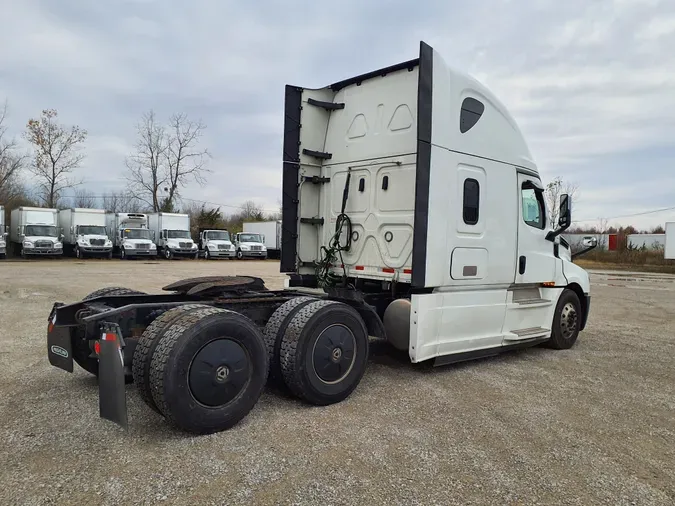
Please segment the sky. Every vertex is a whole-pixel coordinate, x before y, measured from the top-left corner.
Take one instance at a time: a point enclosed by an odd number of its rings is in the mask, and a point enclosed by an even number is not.
[[[470,73],[493,91],[513,114],[527,140],[545,183],[557,175],[579,186],[573,209],[573,221],[592,226],[600,217],[612,218],[675,206],[675,2],[671,0],[475,0],[468,2],[453,0],[292,1],[164,0],[109,0],[101,3],[76,0],[0,0],[0,101],[7,99],[10,131],[19,137],[29,117],[37,117],[42,109],[55,108],[64,124],[76,124],[88,130],[85,160],[77,174],[87,179],[86,188],[96,193],[124,189],[125,157],[133,151],[135,127],[143,112],[153,108],[160,120],[180,111],[208,125],[201,145],[212,153],[208,186],[191,185],[183,190],[183,196],[237,207],[249,198],[273,213],[280,203],[284,84],[317,88],[348,77],[417,57],[420,39],[428,43],[453,67]],[[645,228],[675,220],[675,210],[609,220]]]

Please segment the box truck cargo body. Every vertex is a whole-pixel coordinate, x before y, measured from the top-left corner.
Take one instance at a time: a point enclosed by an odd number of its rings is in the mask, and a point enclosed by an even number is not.
[[[107,228],[111,231],[114,248],[122,259],[144,256],[157,256],[157,250],[152,233],[148,228],[148,223],[147,216],[142,213],[106,213]]]
[[[260,234],[263,243],[267,250],[267,257],[276,259],[280,258],[281,244],[281,235],[282,223],[279,219],[274,221],[254,222],[243,222],[243,232],[248,233],[255,233]]]
[[[59,256],[63,254],[62,236],[58,226],[58,210],[49,208],[19,207],[11,211],[10,238],[16,249],[23,257],[32,256]]]
[[[64,246],[69,253],[73,252],[78,259],[87,256],[101,256],[112,257],[113,244],[108,235],[105,209],[72,208],[70,209],[59,210],[58,217],[59,226],[64,236]]]
[[[0,259],[5,258],[7,250],[7,244],[8,230],[5,224],[5,214],[4,207],[0,205]]]
[[[149,230],[153,231],[157,246],[158,254],[167,259],[169,259],[179,256],[194,258],[198,258],[198,246],[192,239],[190,233],[190,220],[187,214],[160,212],[147,214]]]

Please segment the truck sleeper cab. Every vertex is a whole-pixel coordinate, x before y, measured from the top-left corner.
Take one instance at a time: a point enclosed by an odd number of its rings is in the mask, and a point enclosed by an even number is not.
[[[192,433],[210,433],[232,427],[253,408],[267,380],[281,383],[306,403],[325,406],[347,399],[359,384],[368,361],[369,336],[383,338],[406,352],[413,363],[431,360],[437,365],[496,354],[509,349],[545,344],[554,349],[570,349],[585,326],[590,307],[590,286],[587,273],[571,262],[568,246],[559,236],[571,223],[571,201],[563,195],[558,224],[548,222],[538,170],[512,117],[489,91],[472,79],[449,68],[431,47],[422,42],[416,59],[315,90],[286,86],[284,136],[281,271],[289,276],[285,290],[267,290],[262,280],[251,276],[209,277],[181,280],[164,287],[165,294],[151,295],[120,287],[102,288],[74,304],[55,303],[48,321],[48,355],[51,364],[72,373],[74,362],[99,377],[100,416],[127,426],[124,377],[132,377],[141,398],[174,425]],[[235,245],[246,242],[239,233]]]

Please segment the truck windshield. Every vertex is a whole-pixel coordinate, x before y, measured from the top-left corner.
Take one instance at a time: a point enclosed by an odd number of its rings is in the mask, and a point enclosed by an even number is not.
[[[147,229],[124,229],[124,237],[131,239],[145,239],[150,240],[150,231]]]
[[[229,232],[225,231],[211,231],[207,233],[207,238],[211,240],[220,240],[229,241],[230,239]]]
[[[101,226],[78,226],[78,233],[81,235],[106,235],[106,231],[105,227]]]
[[[241,233],[239,237],[239,241],[242,242],[262,242],[261,238],[259,234],[245,234]]]
[[[188,231],[180,230],[168,230],[167,233],[167,237],[170,238],[178,238],[191,239],[190,234]]]
[[[57,237],[58,235],[56,226],[41,225],[27,225],[25,228],[25,236],[38,236]]]

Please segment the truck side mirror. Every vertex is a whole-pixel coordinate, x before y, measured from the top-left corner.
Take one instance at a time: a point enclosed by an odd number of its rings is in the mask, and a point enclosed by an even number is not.
[[[266,242],[265,241],[265,236],[264,234],[262,235],[261,236],[262,243]]]
[[[569,227],[571,223],[571,201],[568,194],[562,194],[560,198],[559,216],[558,225],[560,228],[565,229]]]
[[[597,238],[592,236],[587,236],[582,239],[582,245],[586,248],[595,248],[597,245]]]

